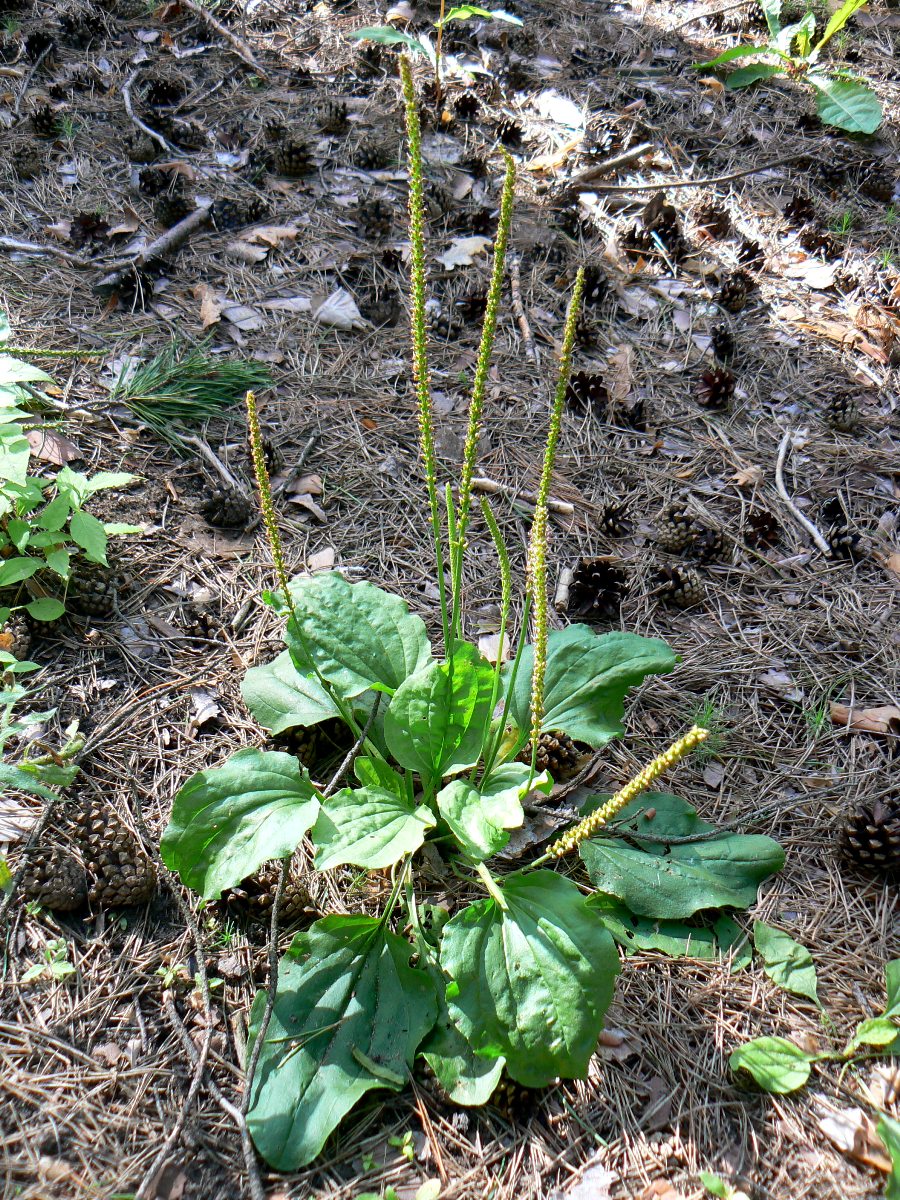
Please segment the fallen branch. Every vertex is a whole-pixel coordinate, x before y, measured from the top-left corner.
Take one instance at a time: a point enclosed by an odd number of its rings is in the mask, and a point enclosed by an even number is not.
[[[134,71],[122,87],[121,94],[126,112],[131,121],[138,129],[157,143],[166,153],[177,156],[178,152],[164,137],[141,120],[135,113],[132,105],[130,89],[137,77],[138,72]]]
[[[524,342],[526,354],[531,362],[538,364],[539,358],[521,297],[520,270],[519,259],[517,255],[511,255],[508,260],[511,298],[513,311],[517,321]]]
[[[599,184],[596,190],[605,194],[624,193],[639,191],[643,192],[691,187],[701,188],[726,183],[793,162],[802,155],[792,154],[751,167],[736,171],[723,176],[674,180],[664,182],[611,185]]]
[[[42,255],[46,254],[53,255],[73,265],[85,268],[95,265],[88,260],[53,245],[43,245],[6,237],[0,237],[0,248],[14,252]]]
[[[577,188],[584,184],[612,173],[636,161],[654,149],[654,143],[645,142],[619,154],[587,168],[565,183],[565,189]]]
[[[788,450],[791,444],[792,433],[789,429],[783,436],[779,449],[775,470],[776,487],[779,495],[795,519],[810,535],[818,548],[826,555],[830,554],[830,546],[815,524],[801,512],[788,493],[784,481],[783,472]]]
[[[210,206],[201,206],[157,238],[146,244],[138,254],[128,259],[117,260],[111,264],[112,270],[94,285],[94,291],[112,291],[122,284],[129,273],[155,259],[179,249],[195,231],[207,225],[210,219]]]
[[[268,73],[258,62],[245,42],[234,34],[205,7],[193,0],[181,0],[181,5],[192,12],[229,43],[238,56],[258,74],[262,79],[268,79]]]

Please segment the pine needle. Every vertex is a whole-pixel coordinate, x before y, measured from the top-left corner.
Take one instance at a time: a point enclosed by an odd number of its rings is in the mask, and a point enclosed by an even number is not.
[[[263,363],[212,356],[204,345],[182,348],[174,341],[166,349],[130,373],[123,372],[113,389],[111,398],[124,404],[143,422],[176,448],[182,448],[179,433],[201,426],[211,418],[223,414],[242,401],[247,391],[264,388],[272,384],[269,370]]]

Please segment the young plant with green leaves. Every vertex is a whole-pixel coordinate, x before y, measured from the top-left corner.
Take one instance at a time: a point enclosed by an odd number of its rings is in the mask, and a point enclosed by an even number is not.
[[[807,12],[800,21],[781,27],[781,0],[761,0],[769,33],[769,42],[763,46],[741,45],[731,47],[711,60],[697,65],[697,69],[708,70],[722,67],[738,59],[753,58],[754,62],[738,67],[728,75],[724,85],[732,91],[778,75],[808,84],[815,91],[817,114],[824,123],[854,133],[870,134],[880,126],[883,114],[878,97],[857,78],[842,68],[830,70],[822,63],[822,52],[834,36],[843,29],[856,11],[863,7],[867,0],[846,0],[830,17],[819,40],[815,42],[816,18],[813,12]]]
[[[560,1077],[585,1077],[620,967],[616,941],[629,945],[638,921],[677,926],[670,938],[701,936],[700,911],[751,904],[761,881],[783,864],[781,848],[766,837],[719,833],[676,797],[646,791],[704,738],[705,730],[693,728],[612,797],[591,797],[580,821],[526,866],[502,859],[513,831],[523,825],[525,797],[550,791],[554,780],[536,770],[534,746],[544,731],[562,731],[595,751],[622,734],[625,694],[649,676],[673,670],[678,658],[664,642],[618,631],[601,635],[583,624],[549,630],[547,583],[548,498],[584,275],[579,272],[567,313],[516,636],[513,573],[496,516],[484,500],[479,511],[501,564],[501,650],[492,664],[466,636],[466,549],[473,534],[473,476],[512,214],[515,167],[507,155],[485,327],[474,375],[464,464],[456,491],[438,478],[426,340],[424,203],[420,129],[409,60],[401,61],[409,149],[412,345],[422,459],[440,599],[440,645],[400,597],[334,572],[288,579],[272,506],[254,398],[247,396],[254,464],[279,587],[266,600],[285,619],[285,652],[246,674],[242,693],[252,713],[272,734],[341,718],[355,747],[329,784],[318,783],[289,753],[248,748],[190,779],[177,794],[161,847],[164,860],[188,886],[210,901],[275,857],[284,863],[308,837],[317,871],[389,872],[390,891],[381,911],[330,914],[295,936],[268,991],[258,994],[252,1008],[246,1090],[248,1126],[259,1152],[276,1168],[293,1169],[314,1160],[344,1115],[371,1089],[399,1090],[409,1081],[416,1057],[424,1057],[455,1102],[472,1105],[488,1101],[503,1071],[526,1087],[541,1087]],[[419,864],[425,846],[445,860],[459,882],[450,904],[437,904]],[[594,891],[553,868],[578,853]],[[724,914],[716,926],[722,947],[733,945],[740,930]]]
[[[109,536],[140,531],[138,526],[102,522],[84,507],[97,491],[124,486],[134,479],[129,473],[99,472],[91,478],[64,465],[52,476],[31,473],[33,457],[28,431],[39,426],[26,407],[34,398],[35,386],[54,382],[51,376],[37,366],[10,355],[0,354],[0,598],[0,626],[15,608],[24,608],[35,621],[55,621],[65,610],[64,593],[74,557],[81,555],[90,562],[105,564]]]

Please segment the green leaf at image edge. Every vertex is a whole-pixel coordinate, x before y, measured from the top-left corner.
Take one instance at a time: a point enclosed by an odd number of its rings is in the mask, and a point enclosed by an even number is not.
[[[231,757],[222,767],[197,773],[178,791],[160,849],[165,864],[180,875],[184,883],[208,899],[218,899],[223,889],[235,886],[269,860],[291,854],[314,823],[319,804],[307,773],[300,770],[296,759],[287,753],[246,748]]]
[[[762,1037],[749,1042],[735,1049],[730,1055],[729,1066],[736,1073],[741,1070],[748,1072],[759,1086],[768,1092],[776,1094],[787,1094],[804,1086],[810,1075],[811,1061],[808,1055],[795,1044],[781,1037]]]
[[[850,132],[871,134],[880,126],[883,116],[882,108],[876,95],[861,83],[843,79],[833,79],[818,73],[810,73],[806,79],[816,90],[816,105],[818,115],[823,122]]]
[[[408,1079],[417,1048],[434,1023],[438,1009],[432,981],[426,973],[408,966],[413,947],[405,940],[387,930],[382,922],[366,916],[329,916],[296,936],[280,967],[276,1003],[253,1083],[248,1123],[256,1147],[269,1164],[280,1170],[294,1170],[314,1160],[343,1117],[367,1091],[380,1088],[400,1089]],[[258,993],[252,1008],[249,1053],[265,1006],[265,993]]]
[[[757,920],[753,927],[754,944],[764,961],[766,974],[779,986],[792,994],[808,998],[821,1008],[817,993],[817,976],[812,957],[808,949],[784,932]]]
[[[443,930],[439,956],[441,967],[451,981],[446,994],[451,1019],[476,1053],[493,1059],[504,1055],[509,1076],[528,1087],[542,1087],[559,1076],[584,1079],[611,999],[620,961],[610,935],[573,882],[549,870],[509,877],[502,888],[505,911],[492,898],[476,902],[453,917]]]
[[[886,1184],[884,1200],[900,1200],[900,1121],[883,1113],[875,1129],[882,1140],[888,1152],[892,1166],[891,1172]]]
[[[739,90],[749,86],[758,81],[772,77],[781,73],[782,67],[774,64],[759,63],[740,68],[734,71],[725,79],[725,87],[730,90]]]

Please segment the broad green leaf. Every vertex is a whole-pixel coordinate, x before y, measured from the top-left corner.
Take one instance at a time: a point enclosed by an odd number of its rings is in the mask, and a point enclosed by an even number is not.
[[[701,1171],[699,1175],[700,1182],[710,1194],[723,1200],[751,1200],[745,1192],[736,1188],[711,1172]]]
[[[0,793],[9,789],[40,797],[49,800],[57,801],[59,797],[57,793],[41,782],[32,774],[4,760],[0,760]]]
[[[7,481],[24,486],[26,482],[31,450],[27,439],[19,426],[15,425],[0,426],[0,481]]]
[[[0,561],[0,587],[6,587],[32,577],[44,565],[41,560],[33,557],[24,556]]]
[[[370,870],[381,869],[392,865],[421,846],[428,830],[437,823],[428,806],[419,806],[395,791],[377,787],[364,787],[357,789],[345,788],[323,801],[312,834],[316,847],[315,865],[318,870],[327,870],[345,864],[352,864]]]
[[[573,882],[549,870],[508,878],[502,892],[507,907],[505,911],[491,898],[474,903],[458,914],[443,928],[439,962],[451,981],[446,995],[451,1018],[477,1054],[493,1059],[504,1055],[509,1076],[526,1086],[542,1087],[557,1077],[585,1077],[612,993],[619,962],[612,938]]]
[[[565,630],[553,630],[549,635],[542,730],[559,730],[598,749],[622,732],[623,700],[627,691],[641,682],[648,675],[671,671],[679,660],[664,642],[628,633],[616,632],[599,635],[585,625],[570,625]],[[529,730],[533,647],[529,645],[524,649],[511,698],[510,718],[520,730]],[[508,685],[511,667],[504,670],[504,678]]]
[[[378,758],[360,755],[356,758],[353,765],[355,775],[362,786],[380,788],[395,792],[398,795],[403,795],[404,782],[402,777],[386,762]]]
[[[693,64],[695,70],[709,70],[741,57],[765,53],[765,47],[761,47],[749,45],[741,45],[727,49],[711,60],[698,64]]]
[[[639,844],[632,846],[620,837],[596,837],[581,844],[580,853],[592,882],[599,890],[619,898],[634,914],[669,919],[685,918],[702,909],[722,907],[744,908],[754,902],[760,882],[783,867],[785,854],[779,844],[766,836],[723,833],[718,837],[709,837],[715,827],[698,819],[695,810],[679,798],[667,794],[647,793],[623,810],[616,827]],[[698,841],[669,843],[666,838],[681,838],[698,837]],[[586,808],[595,807],[606,797],[593,798]],[[649,820],[642,814],[655,810]]]
[[[430,57],[425,45],[419,39],[389,26],[382,26],[378,27],[366,27],[355,30],[348,35],[352,41],[366,40],[381,44],[402,44],[425,57]]]
[[[55,549],[46,554],[47,566],[56,574],[64,579],[68,578],[71,561],[71,556],[69,551],[64,549]]]
[[[783,68],[779,65],[773,64],[758,63],[737,69],[729,75],[725,81],[726,88],[730,90],[738,90],[746,87],[760,80],[773,77],[781,72]]]
[[[85,552],[87,558],[92,561],[106,564],[107,535],[101,522],[91,514],[81,510],[77,510],[72,513],[69,525],[69,529],[73,539]]]
[[[32,550],[37,549],[42,549],[46,555],[48,551],[52,552],[58,549],[63,545],[66,535],[56,531],[49,531],[37,529],[31,536],[29,545]]]
[[[184,883],[208,899],[218,899],[223,888],[234,887],[268,860],[291,854],[314,822],[319,804],[307,773],[300,770],[296,759],[287,753],[246,748],[232,756],[222,767],[198,772],[176,794],[169,824],[162,837],[161,854],[168,867],[179,873]]]
[[[812,957],[808,949],[784,932],[757,920],[753,927],[754,944],[764,961],[766,974],[779,986],[791,993],[808,998],[821,1008],[817,993],[817,977]]]
[[[66,464],[57,474],[55,481],[58,493],[65,496],[74,508],[81,507],[89,495],[89,479],[84,473],[75,471]]]
[[[72,510],[72,506],[67,496],[60,494],[50,501],[42,511],[36,515],[35,519],[38,526],[45,530],[54,531],[62,530],[67,521]]]
[[[749,964],[751,957],[744,930],[730,917],[722,915],[710,926],[634,916],[625,906],[600,893],[588,898],[588,905],[596,910],[617,943],[628,952],[639,950],[656,950],[672,957],[689,957],[707,961],[714,961],[727,956],[734,948],[735,954],[731,969],[733,973]]]
[[[5,859],[0,858],[0,890],[7,896],[12,889],[12,883],[13,877]]]
[[[340,715],[334,702],[313,674],[305,675],[298,672],[288,651],[284,651],[271,662],[248,670],[241,684],[241,693],[249,710],[262,727],[276,734],[297,726],[307,727]]]
[[[473,766],[478,762],[490,724],[493,696],[494,669],[473,645],[460,642],[447,662],[430,664],[398,686],[385,715],[384,734],[390,753],[401,766],[420,773],[426,791],[437,784],[442,777]]]
[[[867,0],[845,0],[844,4],[833,13],[828,22],[821,38],[814,49],[819,50],[838,32],[842,29],[853,15],[869,1]]]
[[[729,1065],[732,1071],[746,1070],[758,1085],[768,1092],[778,1094],[786,1094],[797,1090],[806,1083],[810,1075],[811,1061],[808,1055],[795,1044],[781,1037],[762,1037],[749,1042],[733,1051],[729,1059]]]
[[[890,1053],[894,1052],[890,1049],[895,1041],[900,1045],[900,1028],[889,1018],[883,1016],[867,1019],[860,1023],[844,1050],[844,1055],[849,1055],[861,1045],[865,1045],[883,1049]]]
[[[780,21],[782,5],[782,0],[760,0],[765,17],[770,38],[774,40],[780,31],[781,25]]]
[[[412,947],[375,918],[364,916],[329,916],[296,936],[280,967],[276,1002],[253,1084],[248,1122],[256,1147],[269,1164],[282,1171],[298,1169],[314,1159],[342,1118],[366,1092],[378,1088],[400,1089],[408,1079],[418,1045],[432,1026],[438,1009],[433,984],[427,973],[409,967]],[[261,991],[255,999],[251,1013],[251,1039],[256,1036],[267,997]]]
[[[443,24],[456,20],[464,21],[474,16],[505,22],[519,26],[523,26],[523,20],[501,9],[495,10],[489,10],[473,5],[461,5],[450,9],[446,14],[443,20]],[[440,26],[442,22],[438,21],[436,27]]]
[[[103,525],[104,530],[108,536],[118,536],[143,533],[145,530],[145,526],[119,522],[104,522]]]
[[[31,535],[31,527],[28,522],[17,518],[11,518],[7,523],[6,528],[6,532],[9,539],[19,552],[24,552]]]
[[[476,1054],[450,1019],[445,1003],[439,997],[440,1009],[436,1023],[420,1051],[443,1089],[454,1103],[466,1107],[480,1106],[487,1103],[499,1083],[506,1061],[504,1057],[489,1058]]]
[[[900,957],[889,961],[886,965],[885,970],[887,1000],[884,1016],[900,1018]]]
[[[0,344],[7,342],[11,336],[11,327],[9,322],[8,315],[4,310],[0,309]]]
[[[817,91],[816,101],[817,113],[823,122],[850,132],[869,134],[875,131],[881,123],[883,113],[876,94],[862,84],[847,79],[833,79],[817,72],[807,75],[807,80]]]
[[[374,686],[393,693],[407,678],[423,668],[432,658],[424,621],[410,613],[405,601],[367,582],[349,584],[337,571],[320,575],[294,579],[289,586],[294,609],[288,620],[286,642],[299,671],[305,673],[311,661],[343,698],[351,698]]]
[[[116,472],[100,471],[87,479],[85,486],[85,496],[88,497],[101,490],[124,487],[135,481],[138,477],[132,474],[124,472]]]
[[[891,1161],[892,1167],[885,1189],[884,1200],[900,1200],[900,1121],[882,1113],[876,1127],[876,1131],[886,1147]]]
[[[815,27],[815,15],[811,12],[807,12],[801,21],[785,26],[780,32],[773,44],[775,50],[789,57],[792,53],[792,46],[794,39],[798,39],[798,50],[801,57],[806,57],[809,47],[809,40]],[[804,36],[806,40],[806,52],[802,48]]]
[[[509,829],[520,827],[525,817],[520,801],[529,791],[530,767],[524,763],[512,762],[495,769],[491,774],[486,786],[476,787],[465,780],[454,780],[440,791],[436,798],[439,811],[463,850],[472,860],[481,861],[497,853],[509,840]],[[546,793],[552,788],[553,779],[545,772],[533,780],[532,788]]]
[[[65,613],[65,606],[63,602],[53,597],[41,597],[31,601],[25,605],[26,610],[31,618],[39,622],[50,622],[58,619]]]
[[[0,353],[0,385],[7,386],[12,384],[42,382],[52,383],[54,378],[45,371],[26,360]]]

